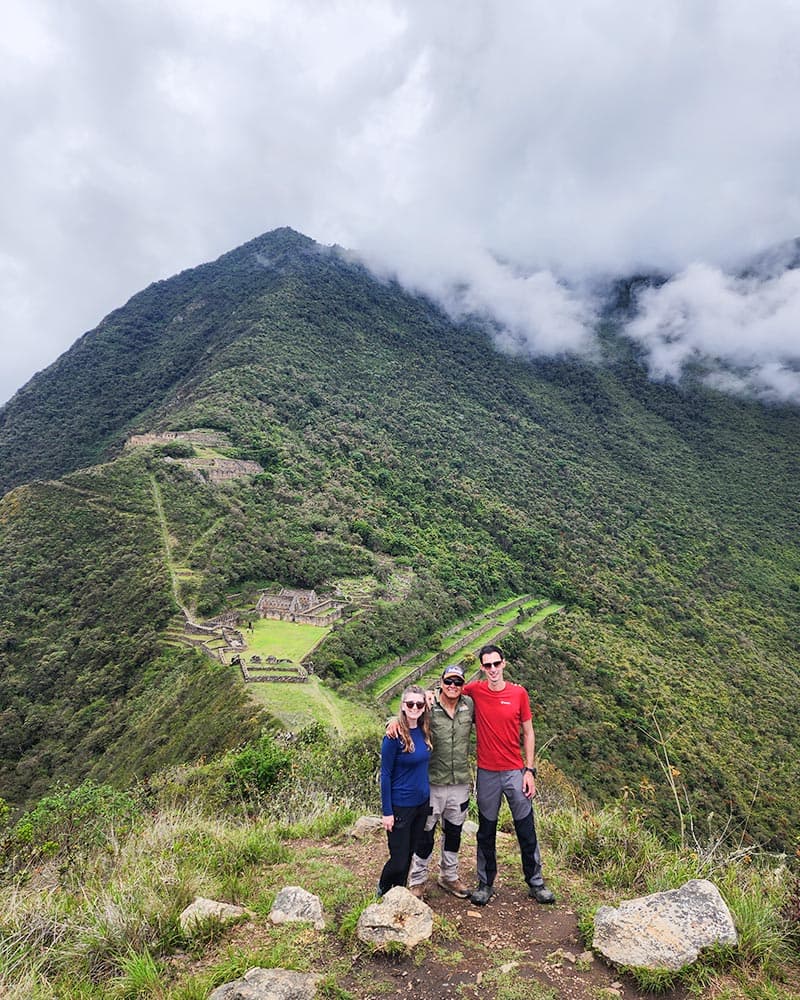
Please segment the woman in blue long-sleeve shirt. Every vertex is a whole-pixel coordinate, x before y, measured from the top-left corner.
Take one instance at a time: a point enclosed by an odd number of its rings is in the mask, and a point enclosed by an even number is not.
[[[378,895],[381,896],[393,886],[405,885],[412,856],[425,824],[429,807],[429,794],[428,767],[431,750],[429,714],[424,690],[415,684],[404,690],[398,714],[398,735],[393,738],[384,736],[381,751],[381,791],[383,827],[386,831],[390,856],[383,869],[378,883]]]

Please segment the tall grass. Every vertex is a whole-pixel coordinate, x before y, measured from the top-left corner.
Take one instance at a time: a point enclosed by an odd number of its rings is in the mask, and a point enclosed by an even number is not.
[[[591,943],[594,912],[599,903],[614,903],[624,898],[677,888],[692,878],[711,878],[718,887],[733,916],[738,936],[737,947],[712,949],[694,965],[679,973],[637,970],[633,974],[641,988],[656,993],[680,983],[697,993],[726,973],[737,980],[742,975],[749,984],[742,997],[768,996],[776,989],[775,997],[796,1000],[797,993],[785,992],[780,982],[784,967],[798,962],[797,929],[788,912],[796,883],[782,856],[755,852],[744,856],[736,842],[728,849],[720,839],[703,852],[667,845],[645,825],[642,812],[619,804],[594,811],[559,808],[540,817],[540,832],[551,846],[547,859],[565,883],[579,876],[580,886],[573,899],[587,943]]]
[[[174,769],[120,802],[128,819],[121,825],[111,796],[87,788],[74,797],[66,793],[48,808],[39,805],[23,827],[6,828],[4,844],[10,851],[0,883],[0,994],[4,1000],[158,996],[172,1000],[198,1000],[220,983],[238,977],[250,961],[287,959],[301,964],[308,952],[308,938],[276,930],[259,956],[231,952],[228,963],[176,976],[168,959],[180,951],[199,957],[214,943],[214,934],[185,938],[177,918],[197,894],[240,903],[265,918],[269,911],[276,883],[287,869],[310,890],[319,893],[339,922],[338,935],[348,937],[373,888],[355,884],[342,869],[298,842],[334,837],[358,815],[376,806],[377,741],[355,739],[341,744],[318,729],[296,741],[277,769],[262,768],[259,753],[274,761],[275,747],[261,741],[250,748],[250,757],[235,753],[194,769]],[[548,878],[570,898],[589,942],[596,905],[677,886],[689,879],[712,873],[733,914],[739,934],[738,948],[708,955],[679,980],[697,993],[712,983],[721,997],[720,976],[738,984],[730,997],[785,998],[780,982],[784,965],[799,960],[795,881],[771,856],[708,855],[667,846],[647,826],[642,812],[620,805],[593,811],[564,789],[539,809],[539,830],[546,847]],[[56,848],[40,853],[35,834],[15,840],[17,830],[41,830]],[[79,804],[86,823],[76,822],[69,804]],[[515,997],[513,977],[497,985]],[[658,989],[659,975],[650,975],[642,986]],[[97,806],[94,816],[86,803],[93,799]]]

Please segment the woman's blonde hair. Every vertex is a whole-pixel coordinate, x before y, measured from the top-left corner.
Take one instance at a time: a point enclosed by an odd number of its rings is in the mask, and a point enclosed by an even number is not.
[[[425,708],[418,720],[418,726],[421,730],[428,750],[432,749],[432,744],[430,736],[430,712],[425,691],[419,685],[408,685],[403,692],[398,713],[398,738],[402,739],[404,752],[413,752],[414,745],[405,712],[405,700],[410,695],[418,695],[425,703]]]

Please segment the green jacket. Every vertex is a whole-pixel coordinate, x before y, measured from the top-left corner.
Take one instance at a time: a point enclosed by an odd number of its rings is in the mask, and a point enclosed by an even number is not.
[[[432,707],[431,736],[433,746],[429,767],[429,782],[437,785],[468,784],[471,780],[469,761],[470,737],[474,715],[474,707],[472,699],[465,695],[461,696],[456,706],[456,710],[453,718],[440,706],[438,693]]]

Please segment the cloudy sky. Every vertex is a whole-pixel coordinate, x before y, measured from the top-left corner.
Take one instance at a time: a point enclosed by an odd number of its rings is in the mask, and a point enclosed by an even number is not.
[[[266,230],[287,224],[322,242],[344,244],[407,285],[438,296],[453,312],[486,312],[501,321],[505,346],[548,354],[590,349],[594,306],[586,279],[644,269],[666,270],[675,280],[645,298],[630,332],[648,348],[654,377],[671,378],[693,357],[716,359],[715,385],[800,403],[800,274],[776,266],[758,278],[734,278],[739,262],[800,235],[800,4],[789,0],[562,0],[353,0],[3,0],[0,37],[0,124],[5,148],[0,164],[0,403],[142,286],[219,255]]]

